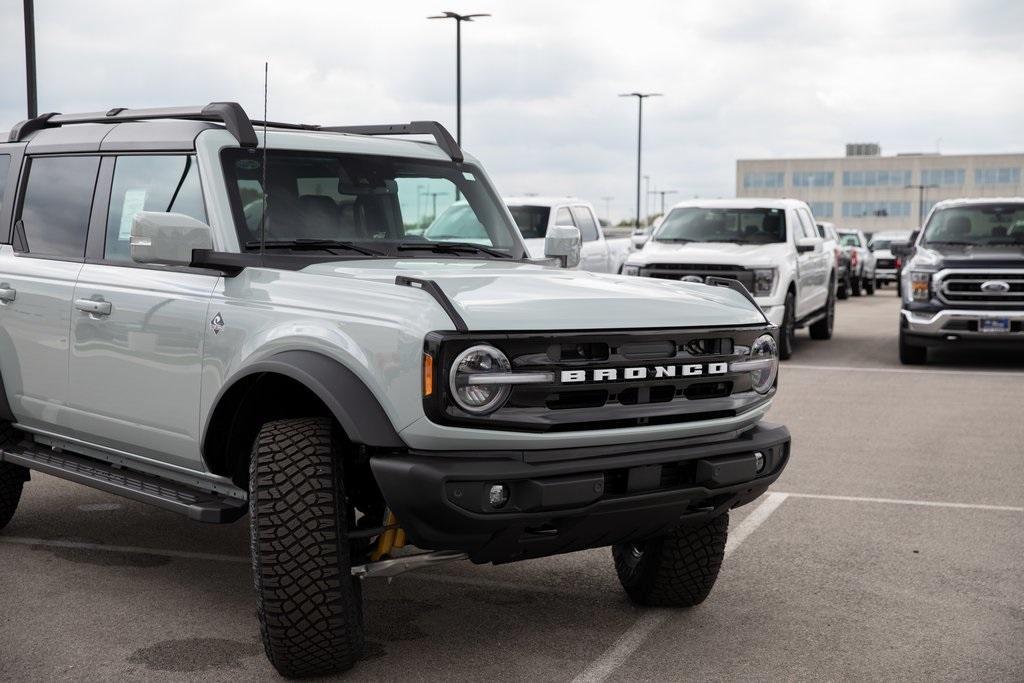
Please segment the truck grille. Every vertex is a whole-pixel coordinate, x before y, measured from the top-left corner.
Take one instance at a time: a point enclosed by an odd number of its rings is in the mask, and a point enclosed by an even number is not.
[[[1015,308],[1024,305],[1024,269],[1014,271],[991,271],[987,272],[969,271],[942,271],[936,277],[936,291],[939,299],[948,304],[963,306],[1009,306]]]
[[[754,273],[740,266],[719,264],[652,264],[642,268],[642,275],[655,278],[664,279],[679,280],[687,276],[695,276],[703,279],[709,276],[722,277],[739,280],[749,291],[753,291],[754,279]]]
[[[895,268],[895,259],[879,258],[876,263],[876,268],[885,269],[891,269]]]

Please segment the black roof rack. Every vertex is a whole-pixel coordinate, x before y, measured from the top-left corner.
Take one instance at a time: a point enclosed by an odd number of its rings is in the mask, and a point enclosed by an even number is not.
[[[263,126],[264,122],[250,120],[243,108],[236,102],[215,102],[202,106],[193,106],[140,109],[114,108],[107,111],[77,114],[45,113],[17,124],[10,131],[8,142],[20,142],[36,131],[68,124],[129,122],[157,119],[175,119],[222,122],[242,147],[258,147],[258,140],[253,124]],[[374,136],[379,135],[431,135],[437,144],[455,163],[462,163],[464,157],[458,143],[443,125],[435,121],[415,121],[405,124],[368,125],[360,126],[326,126],[267,121],[266,125],[271,128],[341,133]]]
[[[130,109],[119,107],[103,112],[73,114],[47,113],[18,123],[11,129],[8,142],[22,142],[29,134],[47,128],[57,127],[68,124],[93,123],[110,123],[159,119],[177,119],[221,122],[238,141],[242,147],[257,147],[258,140],[251,121],[241,106],[234,102],[214,102],[204,106],[139,109]]]
[[[414,121],[407,124],[395,124],[352,126],[341,126],[321,127],[315,128],[321,131],[373,136],[378,135],[416,135],[420,134],[431,135],[435,140],[437,145],[456,163],[461,163],[464,159],[463,153],[457,142],[443,125],[435,121]]]

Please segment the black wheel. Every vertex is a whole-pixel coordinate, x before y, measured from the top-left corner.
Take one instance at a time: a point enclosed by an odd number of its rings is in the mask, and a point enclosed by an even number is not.
[[[875,294],[875,287],[876,281],[873,277],[871,278],[864,278],[864,287],[866,294],[870,296]]]
[[[851,277],[851,292],[853,296],[857,297],[861,296],[862,290],[862,278],[857,276]]]
[[[849,297],[849,293],[851,288],[850,277],[846,274],[839,282],[837,288],[837,298],[840,300],[845,300]]]
[[[344,439],[329,418],[305,418],[275,421],[263,425],[254,444],[250,462],[250,524],[252,565],[257,598],[257,613],[266,654],[277,671],[288,678],[321,675],[348,669],[361,657],[365,642],[360,581],[351,575],[350,550],[347,533],[349,520],[343,484],[340,447]]]
[[[701,526],[681,526],[667,534],[642,542],[613,545],[612,553],[618,578],[628,597],[635,603],[648,606],[685,607],[697,605],[705,600],[714,586],[723,560],[728,528],[728,514],[724,513]]]
[[[785,299],[784,310],[782,325],[779,333],[780,337],[779,351],[780,359],[785,360],[791,357],[795,341],[795,297],[792,291],[789,291]]]
[[[833,333],[835,317],[835,309],[836,305],[834,296],[830,293],[826,305],[826,316],[809,326],[809,333],[812,339],[821,340],[831,339]]]
[[[5,462],[0,462],[0,531],[4,528],[11,520],[18,506],[22,492],[24,483],[29,480],[29,470],[21,466]],[[8,423],[0,423],[0,447],[17,440],[21,434]]]
[[[906,338],[902,329],[899,334],[899,354],[901,363],[905,365],[921,365],[927,363],[927,348],[923,346],[911,345]]]
[[[886,283],[884,280],[878,279],[876,277],[875,284],[875,288],[877,289],[883,289]]]

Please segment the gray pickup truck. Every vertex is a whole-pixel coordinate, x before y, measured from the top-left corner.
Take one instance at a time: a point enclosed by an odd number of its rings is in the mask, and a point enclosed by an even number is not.
[[[786,428],[761,422],[776,392],[777,332],[740,284],[726,280],[695,284],[590,273],[531,261],[515,225],[484,171],[436,122],[354,127],[254,123],[236,103],[42,116],[17,124],[0,150],[0,529],[9,523],[33,470],[218,524],[249,517],[257,613],[267,656],[281,674],[298,677],[342,670],[357,662],[365,644],[360,581],[454,559],[497,564],[609,545],[623,590],[639,605],[690,606],[709,595],[723,558],[729,510],[756,499],[781,474],[791,451]],[[471,242],[432,241],[416,230],[422,193],[466,202],[488,237]],[[580,234],[572,225],[547,230],[545,256],[572,268],[579,260]]]

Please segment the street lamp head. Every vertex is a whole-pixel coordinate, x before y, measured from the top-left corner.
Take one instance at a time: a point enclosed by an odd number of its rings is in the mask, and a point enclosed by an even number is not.
[[[428,19],[454,19],[458,21],[464,21],[468,22],[473,20],[474,18],[491,16],[490,14],[484,13],[467,14],[463,15],[450,11],[446,11],[441,15],[429,16]]]
[[[617,95],[620,97],[636,97],[642,99],[650,97],[658,97],[664,95],[661,93],[649,93],[633,92],[631,93],[624,93]]]

